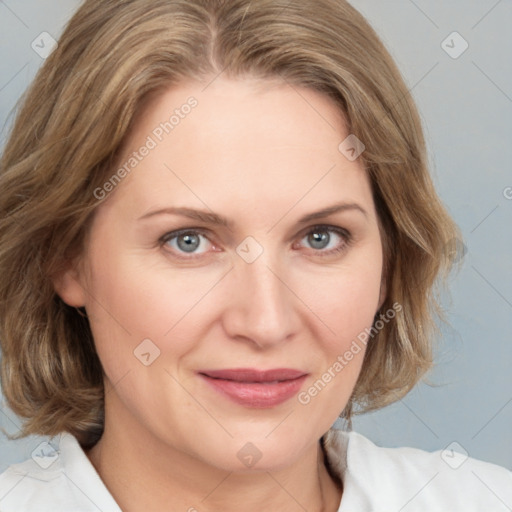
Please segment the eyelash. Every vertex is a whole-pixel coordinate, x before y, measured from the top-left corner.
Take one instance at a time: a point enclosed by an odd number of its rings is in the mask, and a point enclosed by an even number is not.
[[[319,250],[311,249],[321,257],[331,257],[335,255],[340,254],[347,250],[353,241],[351,233],[345,229],[336,226],[326,225],[314,225],[301,235],[300,240],[313,233],[324,232],[334,233],[342,238],[343,242],[341,245],[336,248],[327,251],[323,250]],[[159,239],[160,246],[163,247],[172,240],[177,238],[180,236],[188,234],[200,235],[207,239],[211,243],[212,243],[207,235],[207,231],[201,228],[186,228],[167,233]],[[204,253],[193,255],[193,253],[189,256],[178,256],[173,250],[173,256],[185,260],[193,260],[204,256]]]

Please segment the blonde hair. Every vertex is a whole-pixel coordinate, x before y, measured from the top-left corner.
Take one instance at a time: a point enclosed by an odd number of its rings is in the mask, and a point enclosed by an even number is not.
[[[84,235],[98,202],[94,193],[110,174],[135,117],[148,98],[188,78],[202,78],[223,72],[230,77],[280,78],[293,85],[311,88],[330,97],[344,114],[350,133],[356,135],[366,147],[362,157],[370,179],[383,235],[385,279],[388,293],[382,311],[401,305],[402,311],[382,328],[368,344],[361,374],[344,414],[348,419],[356,406],[359,412],[380,408],[403,397],[431,367],[434,321],[441,313],[436,292],[437,275],[446,275],[456,254],[445,249],[461,236],[436,194],[428,172],[425,145],[417,110],[397,67],[370,25],[354,8],[342,0],[122,0],[86,0],[68,24],[53,54],[46,60],[26,94],[0,163],[0,304],[1,376],[4,395],[11,409],[26,420],[20,435],[37,434],[52,435],[65,430],[75,435],[84,447],[92,446],[102,434],[104,414],[103,374],[87,319],[57,297],[51,281],[83,247]]]

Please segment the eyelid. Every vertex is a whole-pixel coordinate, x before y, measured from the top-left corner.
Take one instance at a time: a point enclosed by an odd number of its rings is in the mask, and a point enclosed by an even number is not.
[[[308,227],[302,230],[298,237],[302,237],[316,230],[321,231],[327,231],[334,232],[340,235],[344,236],[348,238],[351,237],[350,231],[346,229],[339,226],[328,224],[317,224]]]
[[[318,231],[324,231],[333,232],[342,238],[344,243],[341,248],[326,250],[328,251],[310,249],[316,256],[325,257],[344,252],[352,242],[354,240],[350,231],[342,227],[328,224],[317,224],[305,228],[298,234],[294,236],[292,240],[300,240],[309,234]],[[207,239],[212,246],[216,247],[215,243],[211,240],[210,230],[199,227],[188,227],[171,231],[164,234],[159,240],[160,246],[164,246],[167,242],[184,234],[192,233],[200,235]],[[179,256],[173,251],[167,251],[172,253],[175,257],[185,260],[191,260],[203,257],[207,253],[201,253],[197,254],[191,253],[187,256]],[[185,253],[177,253],[180,254],[187,254]]]
[[[181,235],[189,233],[197,233],[202,235],[209,240],[209,237],[206,235],[207,229],[198,227],[191,227],[189,228],[183,228],[167,232],[158,240],[162,242],[166,242]]]
[[[338,255],[344,252],[353,242],[353,234],[348,230],[339,226],[328,224],[317,224],[304,229],[298,237],[300,240],[310,233],[314,233],[316,231],[322,231],[333,232],[343,239],[343,245],[340,247],[328,250],[320,250],[310,249],[317,257],[326,257]]]
[[[212,241],[208,235],[208,230],[204,228],[194,227],[189,227],[175,230],[165,233],[159,240],[159,245],[162,247],[168,242],[173,239],[177,238],[181,235],[191,233],[198,234],[202,236],[207,239],[212,246],[215,247],[215,245]],[[196,258],[203,257],[204,253],[194,254],[192,253],[188,256],[179,256],[173,251],[168,251],[178,258],[186,260],[192,260]],[[177,253],[180,254],[187,254],[185,253]]]

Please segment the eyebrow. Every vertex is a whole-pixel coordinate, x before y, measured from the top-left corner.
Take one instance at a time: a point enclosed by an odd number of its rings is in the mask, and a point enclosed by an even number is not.
[[[232,221],[216,213],[185,207],[168,207],[149,212],[138,218],[137,220],[143,220],[160,215],[175,215],[182,216],[209,224],[222,226],[231,229],[233,225]],[[367,211],[357,203],[338,203],[325,208],[305,215],[298,220],[298,224],[303,224],[341,212],[348,211],[360,211],[365,217],[369,217]]]

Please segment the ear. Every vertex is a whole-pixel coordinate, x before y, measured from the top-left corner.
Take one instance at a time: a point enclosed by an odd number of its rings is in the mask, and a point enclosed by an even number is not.
[[[70,306],[75,307],[84,307],[86,300],[84,287],[81,284],[81,277],[78,269],[76,265],[70,265],[69,268],[65,269],[52,279],[54,288],[56,292],[63,301]]]

